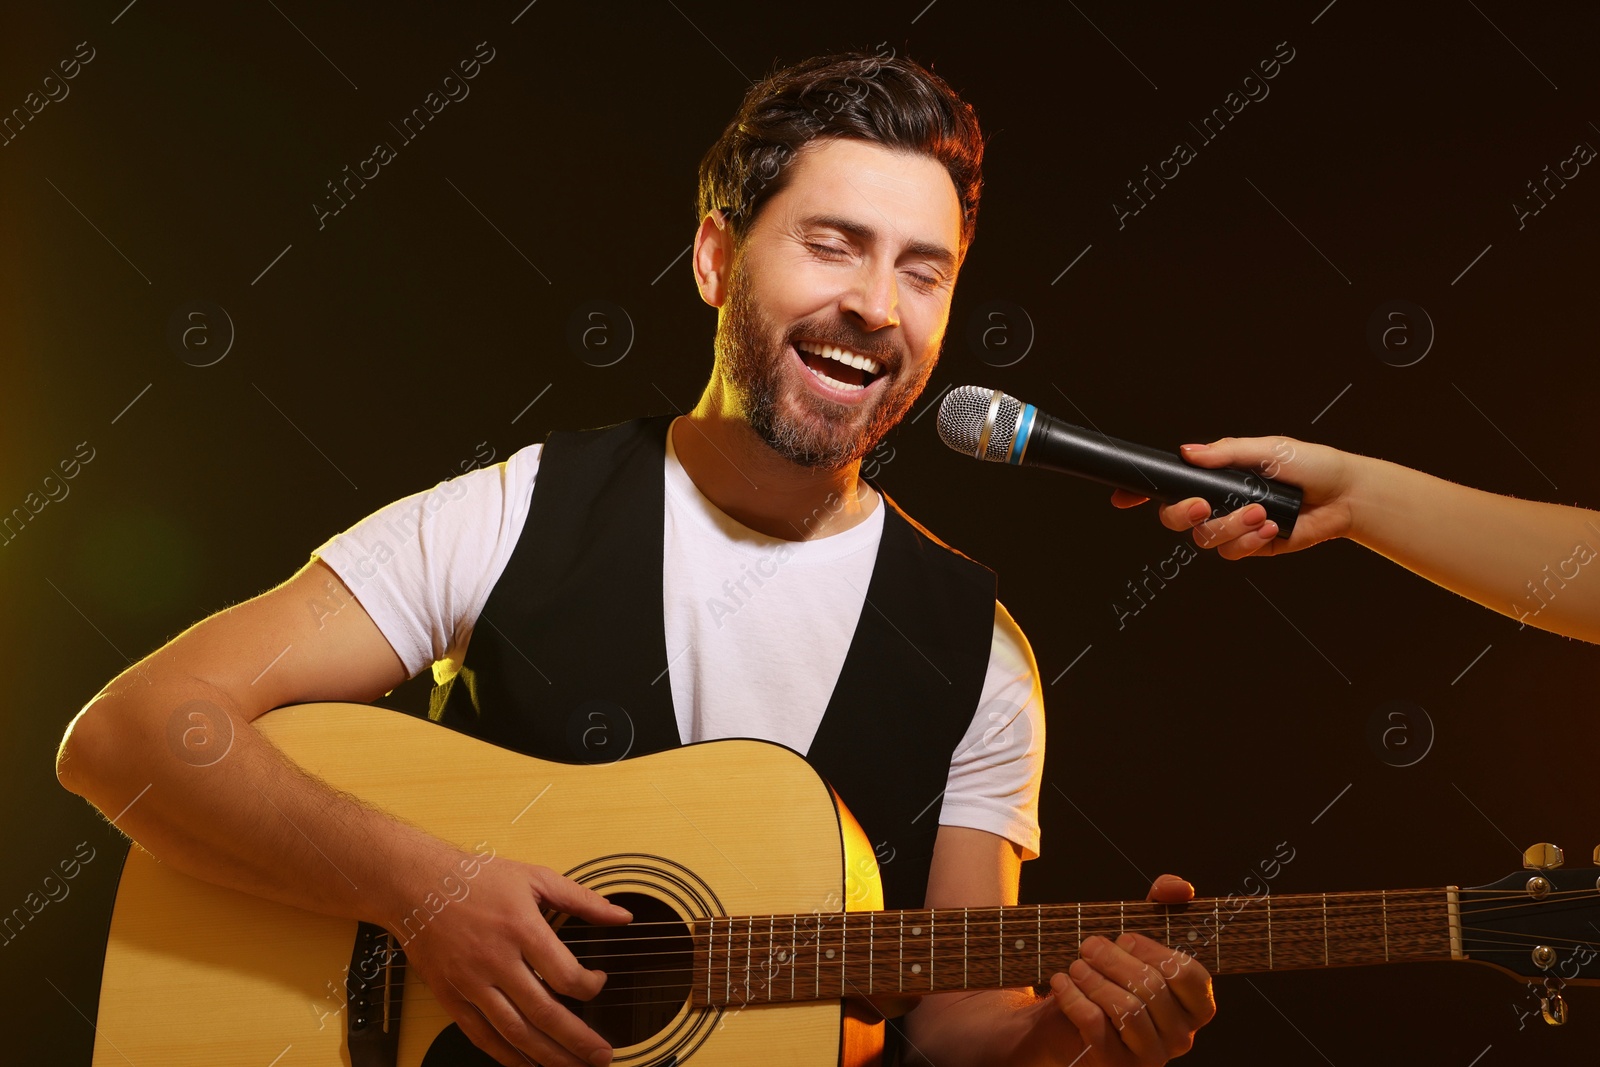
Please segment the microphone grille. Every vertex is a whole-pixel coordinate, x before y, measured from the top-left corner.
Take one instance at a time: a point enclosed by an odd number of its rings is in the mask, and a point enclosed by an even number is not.
[[[1002,392],[977,386],[968,385],[953,388],[942,401],[937,421],[937,431],[942,441],[952,449],[975,458],[995,462],[1005,462],[1014,443],[1023,408],[1020,401]]]

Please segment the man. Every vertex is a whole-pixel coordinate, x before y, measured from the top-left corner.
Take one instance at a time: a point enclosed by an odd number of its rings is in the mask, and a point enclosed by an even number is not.
[[[491,740],[557,759],[572,718],[595,706],[628,722],[635,751],[752,732],[803,750],[895,854],[883,867],[889,905],[949,908],[1015,903],[1020,859],[1035,851],[1040,746],[983,744],[996,727],[1043,740],[1037,674],[1025,640],[993,597],[993,577],[916,528],[858,475],[861,460],[910,407],[936,363],[956,277],[975,227],[982,145],[974,114],[938,79],[908,60],[852,54],[803,62],[758,84],[701,167],[701,215],[691,260],[702,299],[720,309],[712,377],[691,415],[566,436],[381,511],[331,543],[283,587],[205,620],[113,681],[78,717],[63,743],[58,770],[64,784],[109,812],[152,783],[120,824],[156,856],[196,876],[311,910],[389,925],[462,857],[455,848],[330,791],[287,764],[251,730],[237,729],[229,774],[202,773],[171,756],[163,735],[172,708],[207,699],[243,723],[283,704],[315,700],[370,701],[433,663],[436,718]],[[630,917],[594,893],[537,864],[485,864],[469,897],[443,911],[407,947],[409,960],[470,1039],[502,1063],[607,1064],[612,1051],[551,995],[593,996],[605,976],[579,966],[540,917],[543,907],[610,924]],[[1208,975],[1196,961],[1136,935],[1092,939],[1044,998],[1019,989],[929,996],[906,1020],[911,1051],[940,1063],[1156,1064],[1184,1051],[1212,1013]],[[1163,900],[1186,900],[1193,889],[1168,876],[1151,891]],[[914,816],[943,790],[937,823]]]

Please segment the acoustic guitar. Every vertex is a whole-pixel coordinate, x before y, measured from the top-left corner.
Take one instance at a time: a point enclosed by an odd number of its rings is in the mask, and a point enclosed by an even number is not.
[[[1183,949],[1216,975],[1428,960],[1472,960],[1546,984],[1546,1019],[1565,1021],[1560,982],[1600,982],[1597,870],[1527,869],[1484,887],[1242,896],[1161,905],[1143,901],[883,911],[872,847],[843,806],[800,756],[762,741],[716,741],[608,764],[566,765],[531,759],[400,713],[351,705],[317,704],[274,710],[255,725],[292,760],[332,785],[464,849],[472,856],[417,905],[395,936],[363,924],[301,911],[181,875],[134,846],[123,869],[109,934],[93,1064],[177,1067],[371,1067],[493,1062],[470,1048],[426,987],[403,967],[403,942],[468,894],[480,866],[508,857],[549,866],[630,908],[636,921],[624,927],[597,927],[549,915],[572,952],[610,976],[600,997],[574,1008],[615,1047],[618,1067],[864,1064],[874,1062],[884,1023],[863,1005],[952,990],[1031,986],[1068,967],[1085,937],[1135,931]]]

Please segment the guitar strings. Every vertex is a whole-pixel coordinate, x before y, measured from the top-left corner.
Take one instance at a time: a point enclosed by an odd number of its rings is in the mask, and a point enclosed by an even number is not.
[[[779,949],[798,955],[849,948],[849,938],[836,927],[829,931],[800,930],[800,941],[793,945],[785,935],[796,933],[786,928],[733,931],[731,947],[722,932],[698,938],[720,961],[751,953],[764,944],[763,954]],[[930,956],[919,947],[930,943],[931,959],[966,958],[975,949],[987,952],[986,942],[1003,936],[995,923],[989,931],[938,931],[929,940],[919,936],[910,941],[920,948],[914,953],[903,952],[906,939],[896,937],[893,928],[879,932],[871,941],[886,959],[898,944],[905,959],[919,960]],[[606,953],[584,952],[582,962],[591,963],[612,959],[644,959],[648,957],[692,954],[693,939],[685,933],[676,936],[570,939],[562,942],[569,946],[609,945],[621,941],[641,945],[637,950]],[[1274,915],[1274,925],[1291,926],[1298,921],[1306,922],[1304,929],[1279,932],[1278,938],[1294,933],[1297,942],[1320,940],[1340,943],[1377,936],[1385,925],[1379,917],[1369,917],[1363,923],[1331,925],[1321,939],[1314,936],[1314,925],[1320,925],[1320,916],[1313,920],[1286,920]],[[1264,922],[1242,924],[1230,931],[1224,922],[1203,941],[1171,946],[1193,955],[1212,948],[1214,941],[1235,945],[1269,941],[1273,932]],[[1420,907],[1413,905],[1390,908],[1386,927],[1392,935],[1414,934],[1434,926],[1444,918],[1437,906]],[[1046,926],[1045,941],[1056,941],[1051,950],[1060,948],[1062,935],[1073,933],[1074,923],[1057,923]],[[677,942],[674,948],[653,951],[642,946],[668,941]],[[1020,959],[1038,952],[1037,946],[1018,950]],[[1448,925],[1436,930],[1441,938],[1448,933]],[[1034,942],[1038,937],[1030,934],[1025,941]],[[1144,932],[1135,925],[1128,926],[1134,932]],[[1088,937],[1100,932],[1089,929]]]
[[[1072,926],[1082,911],[1085,920],[1100,920],[1113,910],[1136,922],[1177,918],[1190,921],[1220,919],[1219,926],[1241,920],[1247,925],[1265,922],[1267,900],[1276,902],[1270,912],[1273,923],[1297,921],[1304,917],[1318,922],[1325,910],[1330,920],[1355,911],[1370,912],[1380,900],[1340,901],[1330,893],[1325,908],[1319,895],[1291,894],[1287,898],[1251,897],[1243,908],[1207,909],[1208,900],[1192,901],[1186,905],[1154,905],[1150,902],[1136,902],[1146,908],[1166,906],[1184,910],[1126,915],[1127,904],[1019,905],[1009,921],[1025,931],[1029,925]],[[856,912],[698,918],[696,925],[710,925],[709,937],[723,938],[731,924],[733,938],[765,936],[772,927],[779,933],[798,924],[803,931],[840,929],[851,918],[849,933],[858,933],[862,915],[876,915],[883,928],[878,937],[889,937],[906,923],[940,928],[936,914],[923,910],[902,912]],[[616,927],[585,926],[583,930],[616,930],[617,934],[564,938],[565,943],[583,945],[616,939],[641,940],[693,937],[685,921],[665,920],[634,923]],[[1462,890],[1461,895],[1476,894],[1471,915],[1545,907],[1562,900],[1591,895],[1592,890],[1555,891],[1537,902],[1520,893]],[[1443,890],[1402,891],[1407,896],[1385,901],[1390,918],[1411,911],[1447,911]],[[1008,919],[996,915],[996,907],[969,909],[961,920],[962,909],[946,909],[948,924],[961,921],[968,931],[1004,927]],[[664,927],[678,931],[675,935],[636,935],[631,932]],[[1343,893],[1341,897],[1378,897],[1377,893]],[[1503,901],[1501,908],[1482,906]],[[1430,899],[1415,899],[1416,894],[1426,894]],[[1052,909],[1066,914],[1048,915]]]

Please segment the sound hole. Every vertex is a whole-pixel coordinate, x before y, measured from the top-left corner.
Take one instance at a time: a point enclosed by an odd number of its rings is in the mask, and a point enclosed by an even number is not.
[[[570,916],[557,931],[560,938],[583,966],[604,971],[608,977],[602,991],[589,1002],[559,995],[558,999],[615,1048],[640,1043],[668,1026],[690,996],[693,961],[692,940],[686,924],[666,903],[638,893],[618,893],[607,898],[632,912],[634,922],[625,926],[596,926]]]

